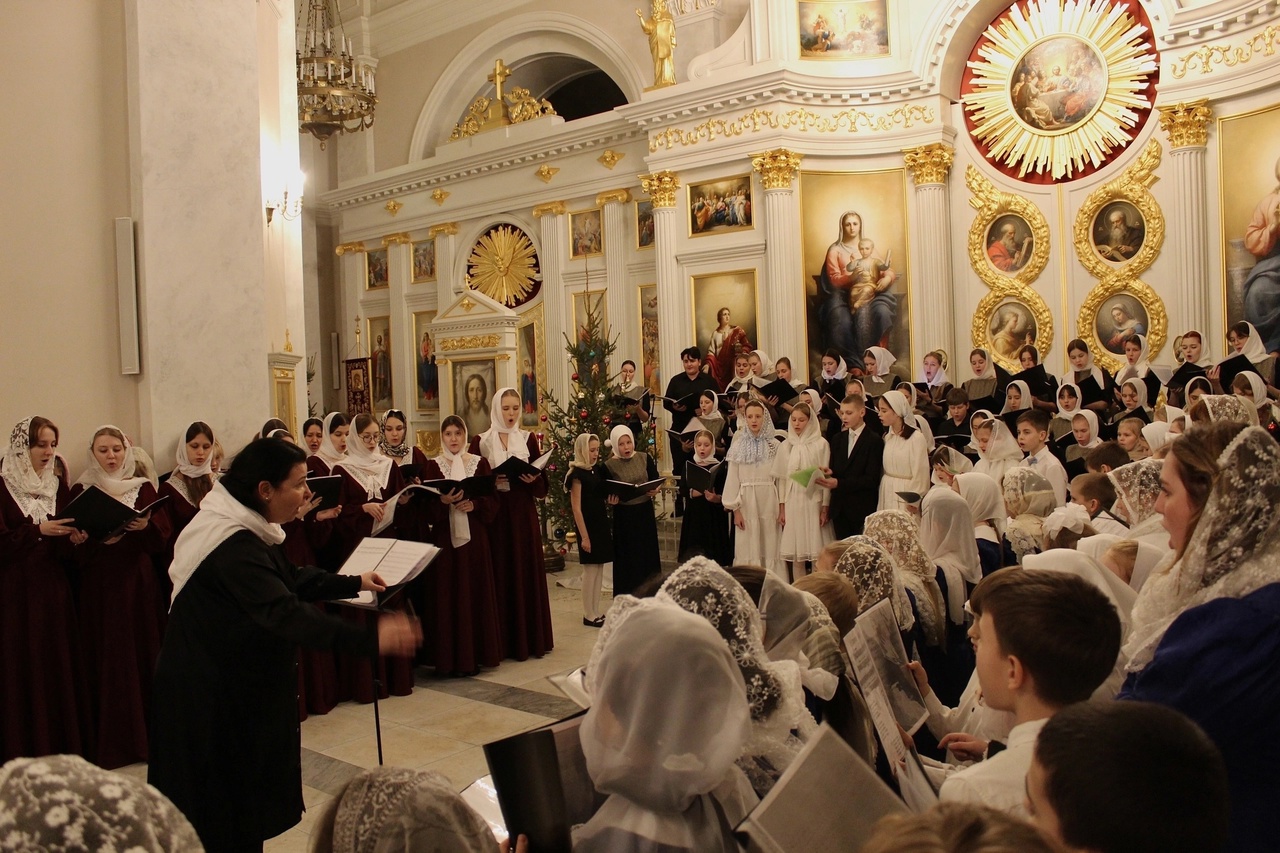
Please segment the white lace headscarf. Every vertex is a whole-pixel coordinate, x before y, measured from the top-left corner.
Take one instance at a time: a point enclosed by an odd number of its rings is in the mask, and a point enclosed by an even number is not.
[[[921,505],[921,546],[934,565],[942,571],[947,581],[948,613],[954,625],[964,624],[963,608],[966,584],[977,584],[982,578],[980,557],[978,552],[972,513],[966,501],[952,489],[933,488],[925,495]]]
[[[35,471],[30,459],[30,427],[33,417],[29,417],[17,423],[12,430],[0,473],[11,496],[23,514],[38,524],[52,517],[56,509],[58,486],[59,482],[52,459],[39,474]]]
[[[159,853],[199,851],[204,850],[192,825],[176,806],[157,789],[131,777],[101,769],[76,755],[55,755],[36,758],[15,758],[0,768],[0,850],[52,851],[115,850],[130,853]]]
[[[1114,508],[1130,529],[1130,538],[1136,538],[1153,528],[1148,522],[1153,518],[1160,522],[1156,510],[1156,504],[1161,492],[1160,477],[1164,460],[1149,458],[1121,466],[1108,473],[1117,495]]]
[[[1239,397],[1233,394],[1214,395],[1206,394],[1198,401],[1205,405],[1211,422],[1228,421],[1246,424],[1252,426],[1259,425],[1257,409]]]
[[[346,452],[338,450],[333,441],[331,426],[335,418],[339,417],[341,413],[335,412],[330,412],[325,417],[322,423],[322,436],[319,449],[315,454],[331,469],[338,463],[346,460]],[[352,439],[348,438],[348,447]]]
[[[1126,357],[1126,362],[1117,373],[1116,380],[1118,384],[1123,384],[1126,380],[1135,379],[1142,380],[1150,370],[1149,357],[1149,345],[1146,337],[1142,335],[1137,335],[1132,338],[1138,342],[1141,347],[1137,363],[1129,364]]]
[[[1082,397],[1081,392],[1078,386],[1072,382],[1064,382],[1058,387],[1055,397],[1058,407],[1054,417],[1065,419],[1069,424],[1074,416],[1082,413]],[[1075,396],[1075,405],[1071,408],[1064,408],[1062,404],[1062,391],[1069,388]]]
[[[461,481],[475,474],[478,469],[480,457],[467,452],[468,435],[465,423],[460,426],[456,421],[451,421],[448,425],[461,428],[463,433],[461,449],[456,455],[449,450],[442,441],[439,456],[434,460],[446,479]],[[451,545],[456,548],[465,545],[471,541],[470,523],[468,513],[461,511],[456,503],[449,506],[449,518]]]
[[[1001,486],[993,477],[984,473],[973,471],[957,475],[956,480],[959,493],[969,507],[975,531],[975,538],[985,538],[998,543],[1004,532],[1006,513]],[[993,521],[994,530],[983,522]]]
[[[1004,405],[1000,413],[1002,415],[1017,411],[1021,411],[1030,409],[1032,405],[1032,396],[1028,384],[1023,380],[1013,380],[1006,389],[1006,397]],[[1017,387],[1020,394],[1020,402],[1015,408],[1009,400],[1007,395],[1008,387]]]
[[[946,623],[946,606],[936,579],[936,571],[920,544],[920,530],[914,518],[903,510],[882,510],[866,517],[864,535],[883,548],[892,558],[901,582],[914,596],[926,644],[930,646],[939,646],[945,641]]]
[[[888,375],[892,367],[896,362],[896,357],[884,347],[877,346],[873,346],[866,349],[864,353],[871,353],[875,358],[877,365],[873,376],[877,378],[883,377]]]
[[[1020,563],[1026,555],[1039,551],[1043,547],[1044,521],[1057,506],[1056,496],[1049,482],[1031,467],[1019,466],[1006,472],[1002,487],[1008,519],[1006,523],[1006,537]]]
[[[483,819],[466,804],[447,777],[438,772],[387,766],[363,771],[351,780],[341,794],[334,813],[332,853],[389,853],[393,851],[449,851],[453,853],[491,853],[496,848],[493,833]]]
[[[753,433],[744,419],[740,427],[734,435],[725,459],[731,463],[754,464],[772,461],[777,453],[779,443],[766,416],[758,433]]]
[[[866,535],[856,535],[843,540],[847,546],[845,551],[836,561],[835,570],[851,582],[858,594],[858,616],[865,612],[882,599],[890,601],[899,630],[905,632],[914,628],[915,620],[901,575],[888,551]]]
[[[754,728],[747,749],[749,755],[764,755],[777,770],[784,770],[799,750],[790,733],[796,729],[806,739],[817,726],[804,706],[799,667],[793,661],[770,661],[763,646],[763,627],[758,609],[741,585],[713,561],[697,556],[676,569],[661,586],[657,596],[705,618],[728,644],[742,672]]]
[[[383,455],[377,446],[372,450],[366,447],[363,440],[354,433],[348,438],[346,456],[335,465],[346,471],[366,490],[367,496],[370,500],[391,497],[384,492],[390,486],[390,473],[395,461]]]
[[[627,849],[718,853],[734,849],[732,839],[724,837],[710,793],[741,773],[733,766],[746,747],[752,726],[743,678],[734,654],[707,620],[661,598],[640,601],[621,595],[610,612],[593,654],[587,681],[592,703],[581,725],[580,736],[587,769],[596,789],[610,796],[593,817],[574,833],[574,851],[605,851],[620,835],[629,836]]]
[[[513,387],[503,387],[498,390],[491,399],[490,414],[490,428],[481,434],[479,445],[481,453],[493,468],[499,465],[511,456],[525,461],[529,460],[528,442],[530,434],[520,428],[520,419],[518,415],[515,424],[511,427],[506,427],[501,410],[501,401],[504,395],[514,394],[519,398],[518,392]],[[507,446],[503,447],[501,438],[504,434],[507,438]]]
[[[104,425],[95,430],[95,438],[90,444],[87,455],[88,461],[86,468],[76,483],[88,488],[91,484],[132,508],[136,503],[140,488],[145,484],[151,483],[147,476],[137,476],[136,471],[137,464],[132,442],[125,436],[122,441],[125,449],[121,463],[115,472],[108,472],[102,467],[95,454],[93,448],[100,433],[115,438],[115,434],[105,431],[113,430],[123,436],[123,431],[113,425]]]
[[[1181,559],[1167,558],[1168,570],[1158,565],[1141,590],[1133,611],[1133,632],[1125,648],[1130,672],[1140,671],[1150,663],[1168,627],[1182,612],[1219,598],[1241,598],[1280,580],[1280,497],[1280,445],[1261,427],[1247,427],[1229,444],[1216,461],[1219,472]]]

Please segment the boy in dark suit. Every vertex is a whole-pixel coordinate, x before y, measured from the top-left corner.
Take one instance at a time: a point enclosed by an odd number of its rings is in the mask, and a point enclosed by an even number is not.
[[[843,399],[838,410],[843,429],[831,442],[830,467],[823,469],[823,476],[816,479],[817,485],[832,490],[829,514],[832,522],[835,538],[840,539],[862,533],[866,517],[876,511],[880,481],[883,473],[883,439],[865,424],[866,404],[863,397],[852,393]]]

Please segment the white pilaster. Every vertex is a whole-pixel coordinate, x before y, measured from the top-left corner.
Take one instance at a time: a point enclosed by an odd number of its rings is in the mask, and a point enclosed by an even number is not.
[[[564,350],[566,327],[566,299],[562,279],[566,259],[565,252],[569,242],[568,219],[564,203],[558,202],[534,208],[533,214],[539,218],[541,244],[539,256],[541,274],[543,278],[542,295],[544,306],[545,337],[547,349],[548,381],[557,399],[564,400],[570,387],[569,380],[570,369]]]
[[[912,243],[917,248],[912,258],[914,300],[910,310],[918,323],[918,342],[914,355],[917,361],[923,358],[924,353],[934,349],[944,349],[953,365],[957,362],[951,243],[952,239],[949,192],[947,181],[955,150],[941,142],[906,150],[904,161],[913,178],[915,187]],[[912,376],[918,372],[918,364],[908,366]],[[897,354],[901,360],[907,354]]]
[[[1210,302],[1209,242],[1212,232],[1208,216],[1206,164],[1208,127],[1213,114],[1205,101],[1160,108],[1160,124],[1168,132],[1174,169],[1174,183],[1177,201],[1168,215],[1173,239],[1165,242],[1165,249],[1174,253],[1178,275],[1172,289],[1176,297],[1166,302],[1175,315],[1170,334],[1180,334],[1189,328],[1210,334]]]
[[[766,240],[765,276],[760,300],[763,313],[759,327],[760,347],[775,359],[785,355],[790,356],[794,381],[808,382],[808,362],[806,350],[805,302],[796,298],[794,278],[802,267],[799,198],[794,187],[794,178],[802,155],[781,148],[753,157],[753,168],[760,173],[764,190],[764,216]],[[772,370],[772,365],[765,365],[766,370]]]
[[[614,359],[608,368],[613,373],[617,373],[623,360],[629,359],[640,365],[641,359],[635,289],[629,281],[627,268],[629,225],[627,214],[631,199],[630,191],[620,190],[601,194],[596,200],[602,204],[607,287],[606,298],[610,337],[618,342]]]

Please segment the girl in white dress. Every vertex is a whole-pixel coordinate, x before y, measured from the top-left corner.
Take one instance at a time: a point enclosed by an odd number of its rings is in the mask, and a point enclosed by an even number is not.
[[[911,416],[910,406],[905,395],[898,391],[885,391],[878,404],[879,417],[886,428],[883,457],[883,474],[880,485],[878,510],[907,510],[907,504],[898,497],[897,492],[912,492],[922,495],[930,488],[930,474],[926,439],[922,433],[907,424],[907,418]]]
[[[774,437],[772,424],[766,420],[765,407],[760,400],[752,400],[746,404],[744,414],[745,426],[736,432],[726,458],[729,468],[723,496],[724,508],[733,512],[734,523],[737,529],[734,558],[736,563],[761,566],[774,572],[785,579],[786,575],[779,559],[779,497],[773,473],[774,460],[778,450],[778,440]]]
[[[829,463],[830,449],[808,403],[796,403],[790,415],[787,439],[776,454],[773,469],[779,496],[779,515],[782,526],[780,541],[780,555],[789,576],[788,582],[810,572],[824,546],[833,539],[828,522],[830,491],[811,481],[807,488],[792,478],[792,474],[813,468],[824,469]]]

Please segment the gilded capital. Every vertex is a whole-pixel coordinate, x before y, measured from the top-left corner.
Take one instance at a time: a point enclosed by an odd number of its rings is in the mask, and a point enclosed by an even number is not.
[[[536,218],[540,218],[545,215],[563,215],[568,211],[565,202],[561,201],[554,201],[539,205],[533,208],[532,215]]]
[[[655,208],[672,208],[676,206],[676,195],[680,185],[677,174],[666,170],[639,176],[643,191],[649,196]]]
[[[367,251],[363,240],[341,244],[335,247],[335,253],[338,257],[348,253],[362,253]]]
[[[954,161],[954,148],[943,143],[932,143],[904,150],[904,164],[910,171],[916,185],[945,183],[950,169]]]
[[[1202,147],[1207,144],[1208,128],[1213,114],[1206,98],[1187,103],[1180,102],[1171,106],[1159,107],[1159,118],[1162,129],[1168,134],[1171,149],[1176,150],[1181,148]]]
[[[389,235],[382,238],[382,244],[383,248],[388,248],[393,245],[403,245],[412,243],[409,233],[401,232],[400,233]]]
[[[632,200],[631,192],[628,189],[624,188],[599,193],[596,197],[595,202],[597,206],[602,206],[610,202],[621,203],[626,203]]]
[[[457,222],[448,222],[435,225],[430,228],[428,234],[429,238],[434,238],[441,234],[450,235],[456,235],[459,230]]]
[[[753,156],[751,161],[753,169],[761,174],[764,189],[790,189],[803,155],[784,148],[778,148]]]

